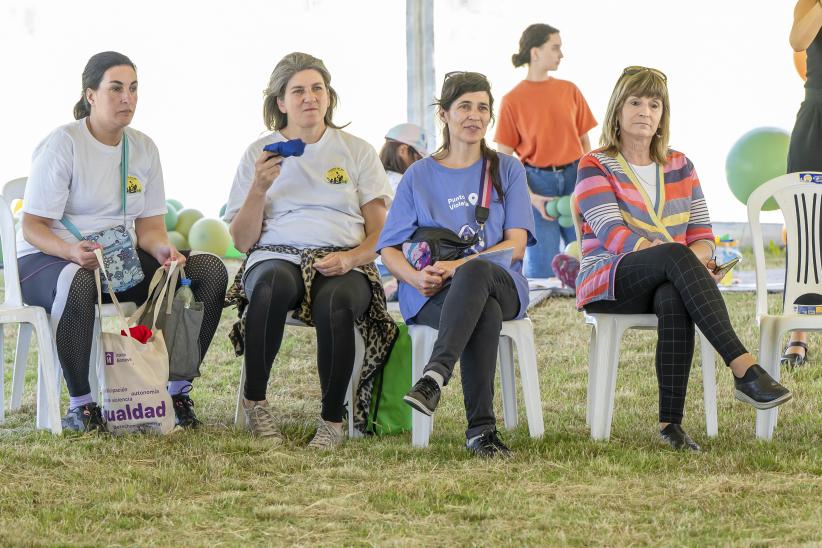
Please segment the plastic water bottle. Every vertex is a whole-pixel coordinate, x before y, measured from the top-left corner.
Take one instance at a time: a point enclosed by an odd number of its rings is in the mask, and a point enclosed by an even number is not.
[[[177,290],[175,294],[175,298],[183,301],[185,309],[188,309],[195,299],[193,293],[191,289],[191,280],[187,278],[181,278],[181,286]]]

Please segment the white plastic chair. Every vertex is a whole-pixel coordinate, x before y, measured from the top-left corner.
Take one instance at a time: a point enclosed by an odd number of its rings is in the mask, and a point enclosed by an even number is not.
[[[622,336],[627,329],[657,330],[658,317],[654,314],[591,314],[585,313],[585,322],[593,327],[589,345],[589,366],[586,420],[591,429],[592,439],[607,441],[610,435],[615,395],[615,387]],[[715,351],[702,333],[697,329],[701,350],[704,402],[707,436],[714,437],[718,432],[716,394],[715,361]]]
[[[21,404],[26,364],[33,326],[29,324],[20,324],[17,341],[13,373],[10,410],[20,409]],[[43,395],[48,393],[44,385],[50,378],[57,389],[56,394],[58,405],[62,386],[62,372],[56,352],[56,346],[52,345],[54,354],[53,367],[55,374],[46,376],[38,374],[38,386],[37,427],[59,432],[61,428],[58,408],[57,427],[53,425],[50,414],[45,412],[48,407]],[[90,362],[95,367],[90,367],[89,378],[91,393],[100,401],[98,368],[102,357],[100,348],[97,343],[101,327],[95,315],[95,323]],[[11,240],[9,249],[13,252],[7,260],[5,253],[7,247],[4,239],[4,265],[13,262],[13,268],[4,269],[4,275],[7,285],[12,277],[18,293],[20,293],[19,276],[16,259],[16,238],[12,217],[9,211],[11,226],[8,230]],[[3,184],[2,197],[9,203],[14,199],[24,197],[27,178],[18,178]],[[113,304],[104,304],[102,310],[103,317],[115,317],[118,313]],[[124,314],[129,315],[137,310],[134,302],[121,302]],[[49,320],[48,338],[54,342],[54,338]],[[2,210],[10,210],[6,204]],[[8,231],[4,227],[4,234]]]
[[[796,330],[807,331],[822,331],[822,316],[795,313],[793,309],[794,302],[803,295],[811,293],[822,295],[822,172],[801,172],[788,174],[772,179],[755,190],[749,197],[747,207],[753,243],[756,277],[756,314],[760,329],[760,346],[759,357],[761,366],[776,380],[780,380],[780,358],[782,337],[788,332]],[[764,245],[760,220],[761,207],[770,196],[774,198],[783,214],[787,230],[788,260],[785,293],[785,309],[781,315],[769,315],[767,299],[767,274],[764,255]],[[756,434],[759,439],[771,440],[777,422],[778,408],[757,411]]]
[[[365,352],[365,345],[359,330],[355,328],[355,351],[354,366],[348,388],[348,401],[346,402],[348,411],[348,428],[349,438],[357,438],[362,437],[362,434],[354,428],[353,413],[353,404],[356,388],[358,386],[363,364]],[[235,427],[240,428],[246,428],[246,419],[243,407],[244,393],[244,386],[246,377],[244,364],[240,365],[240,376],[235,413]],[[292,318],[292,311],[288,311],[286,325],[302,327],[310,327],[298,320]]]
[[[48,428],[55,434],[60,434],[62,430],[60,420],[59,395],[55,389],[56,383],[55,372],[60,369],[46,311],[42,307],[28,306],[23,303],[17,267],[14,221],[11,211],[5,199],[0,196],[0,239],[2,243],[4,288],[4,300],[0,307],[0,352],[3,346],[3,326],[7,323],[19,323],[21,332],[28,332],[27,345],[30,340],[32,329],[36,332],[38,345],[38,378],[43,380],[38,385],[37,402],[37,428]],[[5,416],[4,358],[0,355],[0,423],[4,422]],[[14,381],[10,409],[19,408],[19,395],[14,394]],[[19,374],[15,363],[14,376],[22,378],[22,369]],[[22,367],[27,363],[23,359]]]
[[[523,396],[530,436],[534,438],[541,438],[544,432],[544,425],[534,342],[533,329],[530,319],[526,318],[518,320],[503,321],[499,339],[499,359],[504,421],[506,428],[510,430],[516,427],[518,422],[516,386],[514,368],[513,344],[517,349]],[[431,327],[420,325],[409,325],[408,329],[412,344],[412,385],[420,378],[431,354],[439,332]],[[427,447],[433,427],[432,417],[413,409],[412,414],[412,446],[417,447]]]

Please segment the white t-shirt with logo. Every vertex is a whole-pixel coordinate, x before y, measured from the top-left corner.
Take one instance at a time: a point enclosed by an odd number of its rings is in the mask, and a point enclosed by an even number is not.
[[[27,181],[22,211],[26,213],[52,219],[51,228],[57,236],[68,242],[76,242],[77,238],[59,221],[65,215],[83,235],[123,224],[121,169],[122,145],[112,146],[101,143],[91,135],[84,118],[57,128],[38,145],[33,153],[31,172]],[[126,202],[126,224],[136,242],[133,224],[135,219],[166,214],[166,209],[162,170],[157,147],[149,137],[131,128],[126,128],[129,150]],[[41,251],[24,240],[20,229],[17,235],[17,256],[21,257]]]
[[[306,145],[303,155],[285,158],[279,175],[267,192],[260,243],[266,245],[287,245],[301,249],[323,247],[357,247],[365,238],[365,223],[361,208],[370,201],[381,198],[389,208],[393,195],[385,171],[374,148],[365,141],[338,129],[328,128],[318,142]],[[266,144],[288,140],[277,131],[257,140],[248,147],[241,160],[236,173],[223,219],[230,223],[244,203],[254,178],[254,164]],[[263,260],[278,258],[299,264],[299,257],[256,250],[248,260],[247,269]]]

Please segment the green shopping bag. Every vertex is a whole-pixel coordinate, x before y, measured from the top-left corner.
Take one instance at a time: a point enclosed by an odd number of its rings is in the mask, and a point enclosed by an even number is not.
[[[397,434],[411,431],[411,414],[412,408],[403,401],[403,396],[411,389],[412,355],[411,341],[406,323],[398,322],[399,334],[384,368],[376,376],[370,409],[367,428],[368,433],[379,435]]]

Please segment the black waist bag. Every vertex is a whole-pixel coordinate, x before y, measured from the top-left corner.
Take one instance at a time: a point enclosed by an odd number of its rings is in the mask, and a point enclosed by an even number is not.
[[[445,228],[435,227],[420,227],[415,230],[411,237],[410,242],[415,243],[427,243],[431,253],[431,264],[437,261],[456,260],[465,256],[465,252],[478,243],[479,239],[478,235],[474,234],[470,240],[465,240],[461,238],[451,230]]]

